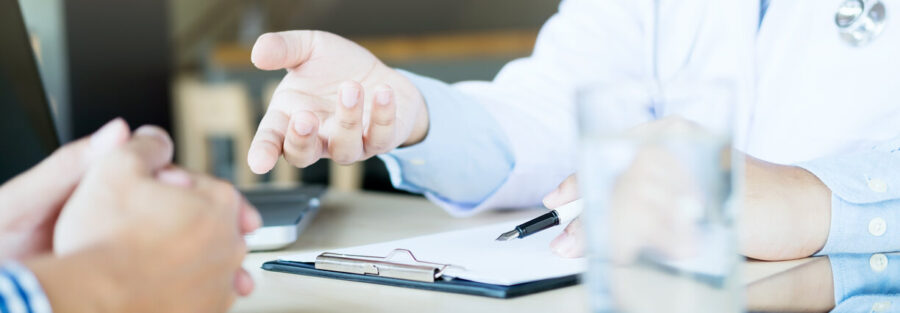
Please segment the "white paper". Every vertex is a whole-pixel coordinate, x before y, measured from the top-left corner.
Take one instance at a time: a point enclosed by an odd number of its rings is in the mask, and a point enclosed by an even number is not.
[[[564,229],[561,225],[521,239],[515,239],[508,241],[496,241],[497,236],[514,228],[519,222],[504,223],[471,229],[455,231],[362,246],[322,251],[314,251],[281,257],[283,261],[314,262],[319,253],[326,252],[372,256],[386,256],[395,249],[407,249],[413,252],[416,258],[421,261],[455,265],[444,271],[444,275],[483,283],[499,285],[511,285],[583,273],[586,268],[586,262],[584,258],[575,259],[559,257],[551,251],[549,244]]]

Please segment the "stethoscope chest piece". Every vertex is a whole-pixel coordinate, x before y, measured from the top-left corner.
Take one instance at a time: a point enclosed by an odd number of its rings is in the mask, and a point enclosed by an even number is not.
[[[841,39],[854,46],[861,46],[870,42],[878,36],[883,31],[886,17],[886,10],[884,4],[879,0],[845,0],[838,9],[835,15],[835,24],[837,25]]]

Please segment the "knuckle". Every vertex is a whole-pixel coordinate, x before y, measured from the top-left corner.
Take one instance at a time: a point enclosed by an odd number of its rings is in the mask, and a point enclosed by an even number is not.
[[[284,142],[284,152],[286,156],[289,154],[304,154],[310,151],[315,144],[314,140],[319,140],[314,137],[310,138],[306,138],[291,136]]]
[[[308,166],[318,161],[318,158],[310,156],[302,156],[294,154],[285,154],[285,160],[292,165],[299,168],[303,168]]]
[[[367,148],[368,152],[375,153],[381,153],[390,150],[390,144],[388,140],[384,139],[375,139],[377,140],[373,140],[368,144]]]
[[[350,154],[344,153],[338,153],[338,154],[333,155],[332,160],[341,165],[349,165],[354,163],[357,159],[356,157]]]
[[[394,123],[395,119],[395,115],[391,112],[381,112],[386,114],[373,114],[372,117],[372,121],[375,125],[382,126],[390,126]]]
[[[256,137],[256,141],[273,143],[273,144],[282,142],[285,139],[281,132],[269,126],[261,126],[257,132]]]
[[[352,130],[357,128],[360,124],[360,122],[356,120],[348,119],[344,119],[346,120],[340,120],[338,124],[342,129],[348,130]]]

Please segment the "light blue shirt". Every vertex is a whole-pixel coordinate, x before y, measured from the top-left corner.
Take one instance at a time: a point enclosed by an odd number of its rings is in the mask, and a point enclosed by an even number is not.
[[[816,175],[832,192],[831,211],[831,224],[827,241],[825,245],[818,255],[841,253],[867,253],[900,251],[900,212],[900,137],[854,152],[821,158],[798,165]]]
[[[900,274],[900,256],[893,254],[882,255],[862,254],[839,254],[829,256],[834,282],[834,291],[835,307],[831,312],[900,312],[900,284],[897,279]]]
[[[9,262],[0,267],[0,313],[50,313],[51,310],[49,302],[38,281],[32,273],[26,268],[20,264],[15,262]]]
[[[836,304],[835,308],[830,312],[835,313],[896,313],[900,312],[900,295],[874,294],[876,295],[861,295],[848,298]]]
[[[429,118],[429,129],[424,141],[410,147],[400,148],[379,157],[383,160],[390,174],[392,184],[396,188],[416,193],[425,193],[461,208],[474,207],[489,196],[504,183],[515,164],[506,136],[482,105],[465,94],[440,81],[400,70],[416,85],[426,101]]]

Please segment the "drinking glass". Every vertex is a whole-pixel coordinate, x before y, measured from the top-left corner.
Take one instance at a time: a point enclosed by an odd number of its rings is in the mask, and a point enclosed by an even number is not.
[[[588,237],[589,270],[585,278],[591,292],[593,312],[665,312],[716,313],[741,312],[743,305],[738,270],[741,258],[738,253],[736,229],[736,206],[734,200],[735,164],[739,164],[732,153],[733,114],[736,104],[734,85],[727,81],[673,83],[660,87],[652,83],[628,83],[598,84],[579,89],[577,99],[580,146],[578,182],[587,206],[583,217]]]

